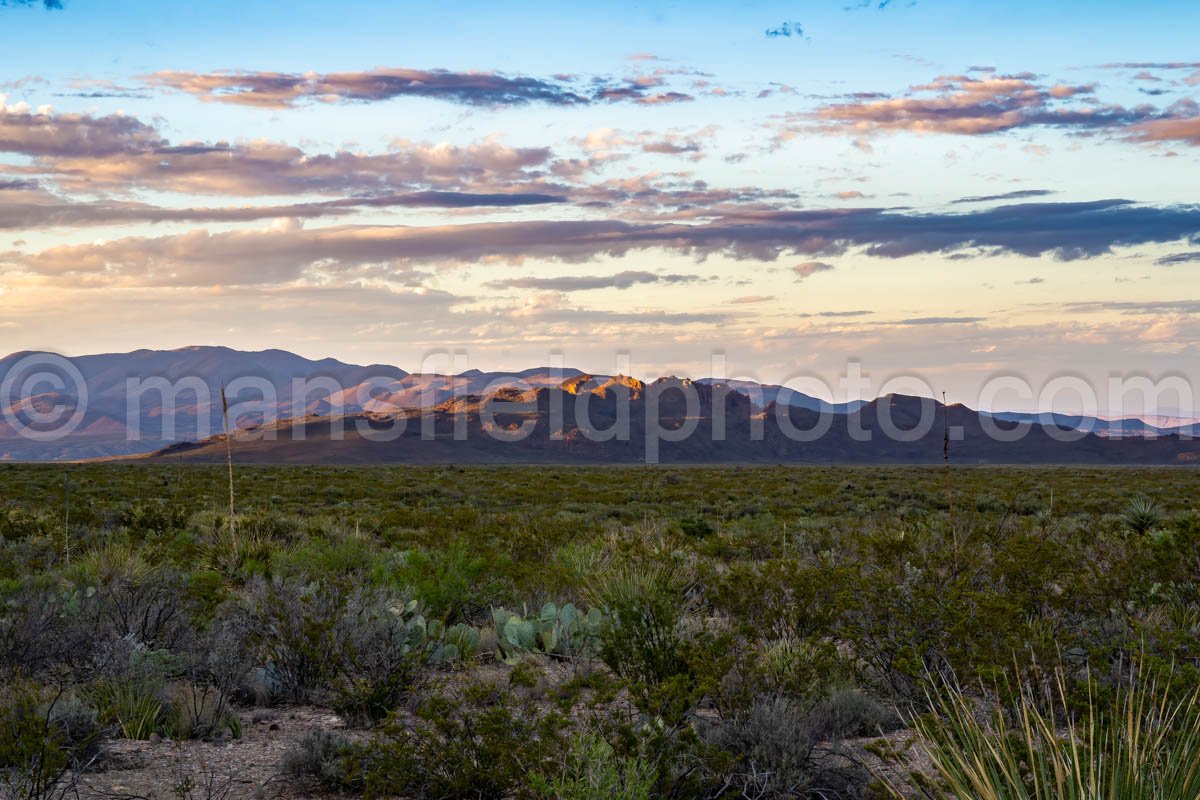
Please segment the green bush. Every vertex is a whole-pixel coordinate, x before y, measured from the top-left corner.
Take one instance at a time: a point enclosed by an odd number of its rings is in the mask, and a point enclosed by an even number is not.
[[[240,738],[242,731],[241,722],[226,696],[218,688],[181,683],[174,686],[169,693],[162,728],[164,734],[175,739],[201,739]]]
[[[531,705],[520,703],[509,690],[485,683],[470,683],[457,693],[461,700],[438,695],[429,696],[420,706],[412,723],[393,718],[383,725],[368,743],[355,745],[350,759],[368,797],[390,797],[399,794],[442,800],[498,800],[534,796],[532,776],[551,774],[562,758],[566,718],[555,712],[540,711]]]
[[[558,770],[550,775],[534,774],[529,778],[534,793],[545,800],[650,800],[653,796],[657,775],[656,767],[637,757],[620,757],[609,743],[594,735],[577,735],[569,741],[569,748]]]
[[[408,595],[418,599],[433,618],[439,619],[448,625],[473,620],[498,599],[501,583],[496,573],[497,566],[502,566],[502,558],[489,559],[478,553],[472,552],[462,541],[453,541],[443,548],[434,550],[412,550],[397,554],[390,565],[388,579],[405,588]]]
[[[320,730],[307,734],[291,749],[285,754],[282,764],[283,771],[293,776],[313,778],[326,787],[332,789],[352,789],[354,785],[347,771],[347,755],[351,750],[349,740],[343,735],[328,731]]]
[[[420,614],[415,600],[403,605],[385,603],[381,597],[368,594],[355,597],[339,627],[345,631],[333,681],[333,707],[352,724],[370,724],[380,721],[397,708],[415,686],[426,667],[433,662],[444,662],[458,657],[457,645],[445,643],[445,627],[438,621],[428,621]],[[469,641],[469,637],[459,629],[457,639]]]
[[[95,713],[72,694],[26,681],[18,681],[0,688],[0,797],[22,800],[37,800],[50,797],[71,784],[70,773],[86,766],[95,754],[100,734]]]
[[[683,628],[686,612],[685,587],[671,569],[659,565],[640,568],[626,567],[602,578],[590,587],[593,603],[601,609],[605,619],[600,636],[600,656],[613,672],[630,683],[645,686],[660,684],[674,677],[687,674],[690,668],[683,652],[684,632]]]

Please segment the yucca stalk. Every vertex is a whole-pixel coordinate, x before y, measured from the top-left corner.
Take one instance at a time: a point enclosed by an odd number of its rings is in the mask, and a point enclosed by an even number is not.
[[[981,720],[974,701],[955,689],[931,699],[933,713],[916,722],[916,735],[950,794],[961,800],[1195,800],[1200,797],[1200,711],[1196,689],[1182,695],[1169,691],[1169,681],[1157,681],[1141,670],[1133,687],[1117,689],[1112,700],[1100,701],[1089,675],[1086,707],[1075,717],[1042,710],[1028,686],[1019,687],[1020,704],[1009,721],[999,710]],[[1055,691],[1057,703],[1066,708],[1066,680],[1062,668],[1056,670]],[[893,787],[896,797],[904,796]]]
[[[229,504],[229,521],[231,532],[236,533],[235,500],[232,448],[232,436],[230,428],[229,407],[225,386],[221,386],[222,416],[225,439],[228,474]]]

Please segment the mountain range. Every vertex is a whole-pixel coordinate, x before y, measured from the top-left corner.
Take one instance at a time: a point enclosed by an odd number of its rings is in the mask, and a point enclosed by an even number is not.
[[[313,361],[282,350],[247,352],[220,347],[191,347],[168,351],[145,350],[68,359],[77,376],[67,376],[61,387],[39,384],[40,393],[15,403],[11,386],[22,385],[17,365],[56,357],[22,351],[0,359],[0,382],[9,379],[2,402],[11,404],[0,421],[0,461],[44,461],[131,458],[207,461],[225,458],[222,388],[228,385],[234,457],[244,461],[289,463],[490,462],[637,462],[649,459],[678,462],[791,462],[940,463],[946,429],[952,432],[951,455],[956,463],[1200,463],[1200,446],[1187,438],[1200,432],[1200,425],[1187,419],[1167,428],[1136,418],[1117,420],[1056,414],[991,413],[904,395],[833,404],[783,386],[712,379],[663,378],[647,383],[623,376],[589,375],[574,369],[535,368],[511,373],[472,370],[455,375],[409,373],[391,365],[351,365],[332,359]],[[88,399],[70,435],[30,439],[13,424],[34,412],[77,408],[83,390]],[[602,432],[625,415],[629,417],[627,436],[605,438]],[[655,441],[689,426],[696,429],[681,442]],[[829,430],[807,442],[793,434],[827,426]],[[589,416],[576,419],[580,395],[587,395]],[[316,390],[297,397],[295,381],[306,382]],[[684,387],[698,399],[698,408],[686,408]],[[1009,433],[1010,443],[987,434],[992,428]],[[525,436],[505,435],[525,427]],[[922,420],[929,429],[912,430]]]

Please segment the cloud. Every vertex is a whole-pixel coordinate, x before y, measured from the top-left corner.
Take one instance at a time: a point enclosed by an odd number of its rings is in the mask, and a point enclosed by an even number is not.
[[[502,289],[534,289],[543,291],[568,292],[613,288],[623,290],[639,284],[680,284],[693,283],[703,280],[700,276],[683,274],[659,274],[646,271],[623,271],[614,275],[606,276],[569,276],[549,278],[523,277],[500,280],[486,283],[489,288]]]
[[[782,38],[792,38],[807,39],[802,24],[798,22],[783,22],[781,25],[766,29],[764,33],[766,37],[775,39]]]
[[[19,104],[0,107],[0,151],[28,156],[31,163],[6,166],[4,181],[31,175],[59,192],[124,195],[139,191],[255,197],[313,194],[354,196],[345,206],[421,205],[444,208],[529,205],[570,200],[582,207],[598,208],[618,206],[640,214],[674,209],[673,213],[720,215],[726,206],[798,199],[794,191],[748,187],[716,188],[683,172],[656,173],[595,182],[584,181],[607,161],[637,153],[674,156],[694,161],[703,159],[719,125],[690,130],[623,132],[604,128],[575,143],[589,152],[586,158],[559,158],[547,147],[512,147],[492,137],[466,145],[394,140],[384,152],[368,152],[346,149],[323,153],[269,140],[198,142],[172,142],[162,138],[154,127],[131,117],[60,114]],[[165,219],[171,215],[127,206],[113,216],[143,214]],[[297,216],[327,216],[331,208],[310,206],[296,209]],[[30,214],[84,213],[84,209],[29,209]],[[185,214],[178,219],[224,219],[223,215]],[[265,216],[244,211],[247,220]]]
[[[1045,279],[1040,277],[1035,276],[1029,279],[1021,281],[1017,281],[1015,285],[1036,285],[1045,283]]]
[[[729,302],[735,305],[742,305],[755,304],[773,301],[776,297],[772,295],[750,295],[732,298]]]
[[[929,83],[911,87],[906,94],[882,99],[859,99],[823,105],[812,111],[789,114],[777,138],[787,140],[806,130],[857,136],[899,131],[961,135],[983,135],[1033,127],[1053,127],[1081,133],[1104,132],[1139,141],[1179,140],[1194,144],[1200,143],[1200,117],[1195,103],[1185,99],[1162,111],[1150,105],[1131,107],[1101,103],[1095,96],[1096,84],[1041,83],[1031,72],[1008,75],[940,75]]]
[[[376,102],[405,97],[433,99],[468,106],[516,106],[536,103],[555,106],[578,106],[601,102],[661,103],[693,99],[682,92],[654,92],[665,83],[665,76],[679,71],[657,70],[651,75],[625,79],[595,78],[581,82],[567,75],[544,78],[480,71],[427,70],[393,67],[353,72],[323,73],[296,73],[224,70],[211,72],[161,71],[141,77],[150,86],[186,93],[206,101],[273,109],[287,108],[305,103],[353,103]]]
[[[507,185],[530,177],[530,171],[549,166],[552,155],[549,148],[513,148],[491,139],[465,146],[443,144],[398,142],[386,153],[366,153],[344,150],[329,154],[310,154],[297,147],[267,141],[202,143],[135,147],[97,157],[94,153],[69,154],[65,147],[42,165],[64,188],[77,191],[125,191],[136,188],[199,194],[254,195],[285,195],[302,193],[393,192],[416,188],[460,189],[469,185],[486,186]]]
[[[1200,300],[1172,300],[1168,301],[1096,301],[1067,303],[1063,307],[1071,312],[1090,313],[1113,311],[1119,311],[1131,315],[1156,315],[1164,312],[1186,314],[1200,314]]]
[[[802,318],[851,318],[872,315],[874,312],[867,310],[852,310],[848,311],[829,311],[806,313],[793,315]]]
[[[1054,191],[1041,189],[1031,189],[1027,190],[1019,190],[1003,193],[989,195],[971,196],[965,197],[951,201],[952,204],[962,204],[979,203],[1006,200],[1026,199],[1051,195],[1056,193]]]
[[[958,214],[881,209],[842,209],[775,211],[749,209],[700,223],[639,223],[616,220],[557,220],[478,223],[421,227],[358,225],[305,228],[296,224],[214,233],[203,230],[154,238],[128,237],[105,242],[56,246],[34,254],[12,251],[0,254],[0,269],[49,277],[72,278],[86,284],[144,284],[193,285],[281,282],[311,275],[344,275],[368,268],[384,276],[413,263],[470,263],[543,259],[577,263],[601,256],[619,257],[634,251],[661,249],[702,258],[711,256],[770,261],[787,254],[816,256],[842,254],[853,248],[867,256],[887,258],[934,254],[1051,256],[1064,261],[1108,254],[1115,247],[1174,242],[1200,233],[1200,206],[1139,206],[1123,199],[1091,202],[1014,204]],[[819,260],[792,268],[802,278],[829,267]]]
[[[1130,127],[1128,137],[1136,141],[1149,142],[1181,141],[1193,146],[1200,146],[1200,105],[1190,99],[1183,99],[1172,105],[1165,116],[1144,120]]]
[[[721,128],[717,125],[710,125],[691,131],[674,130],[662,131],[647,130],[632,132],[609,128],[595,129],[586,136],[573,141],[595,158],[605,160],[625,157],[632,152],[678,156],[695,161],[701,160],[707,156],[706,145],[711,142]]]
[[[875,10],[882,11],[895,7],[893,0],[859,0],[851,5],[845,6],[843,10],[848,11],[862,10],[874,8]],[[905,5],[909,7],[916,5],[916,0],[910,0]]]
[[[1100,68],[1113,69],[1134,69],[1143,70],[1150,69],[1167,70],[1190,69],[1200,69],[1200,61],[1185,61],[1163,62],[1119,62],[1102,64]]]
[[[1200,251],[1189,252],[1174,254],[1156,259],[1154,263],[1159,266],[1174,266],[1189,263],[1200,262]]]
[[[791,268],[796,275],[798,280],[803,280],[819,272],[830,271],[834,269],[833,265],[827,263],[816,261],[809,261],[798,264]]]
[[[64,226],[87,226],[113,224],[179,222],[247,222],[266,219],[289,218],[309,219],[350,214],[369,208],[414,207],[453,209],[487,208],[541,205],[565,202],[567,197],[536,193],[480,194],[461,192],[422,192],[364,197],[352,197],[320,202],[279,205],[253,205],[218,207],[167,207],[138,202],[109,200],[97,201],[72,201],[39,189],[35,181],[0,181],[0,229],[29,229]]]
[[[384,152],[365,152],[347,149],[322,154],[277,141],[170,142],[159,135],[155,128],[131,117],[60,114],[19,104],[0,107],[0,151],[29,156],[33,163],[7,166],[6,173],[36,174],[63,192],[125,194],[140,190],[232,196],[267,196],[308,194],[398,195],[443,193],[433,205],[452,207],[457,197],[463,207],[489,205],[523,205],[571,195],[581,204],[623,204],[662,208],[686,205],[698,207],[796,197],[795,192],[747,187],[718,189],[680,173],[654,173],[596,184],[580,182],[610,158],[622,158],[632,152],[675,156],[695,161],[703,159],[719,125],[684,131],[626,133],[604,128],[577,143],[589,151],[589,158],[559,158],[547,147],[511,147],[493,137],[465,145],[394,140]]]
[[[7,96],[0,94],[0,151],[40,157],[76,156],[81,157],[101,157],[136,151],[148,151],[162,146],[166,143],[154,127],[146,124],[133,117],[117,114],[101,116],[73,113],[56,115],[47,107],[31,109],[25,102],[7,106]]]
[[[127,87],[106,79],[82,79],[78,78],[70,81],[71,91],[54,93],[59,97],[75,97],[91,99],[102,98],[127,98],[148,99],[152,96],[143,88]]]
[[[955,316],[933,316],[929,317],[924,317],[904,319],[884,324],[911,326],[940,325],[974,324],[986,321],[985,317]]]

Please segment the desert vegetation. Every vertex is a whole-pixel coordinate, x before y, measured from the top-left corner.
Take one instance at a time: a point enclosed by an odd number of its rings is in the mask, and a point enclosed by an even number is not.
[[[1200,724],[1194,701],[1200,666],[1200,512],[1194,506],[1197,472],[1183,469],[965,468],[868,467],[371,467],[238,467],[230,519],[227,472],[217,466],[0,466],[0,798],[158,797],[649,798],[1170,798],[1200,796]],[[285,726],[298,715],[309,721],[265,770],[238,776],[238,754],[261,729]],[[130,787],[121,758],[139,748],[172,748],[178,769],[150,789]]]

